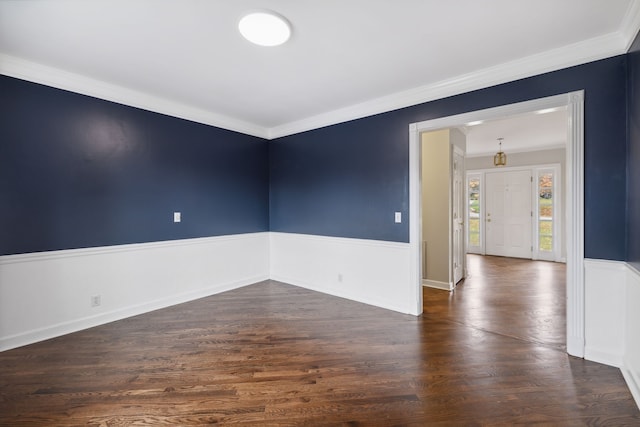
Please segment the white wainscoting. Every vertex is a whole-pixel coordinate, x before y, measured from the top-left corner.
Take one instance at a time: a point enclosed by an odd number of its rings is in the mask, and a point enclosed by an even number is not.
[[[621,368],[623,360],[625,333],[625,301],[627,268],[626,263],[622,262],[590,259],[584,259],[585,283],[585,359],[594,361]]]
[[[585,269],[585,359],[619,367],[623,374],[636,403],[640,405],[640,273],[625,262],[587,259],[584,263]]]
[[[404,313],[416,314],[418,293],[411,281],[410,244],[283,233],[266,232],[238,235],[4,256],[0,257],[0,351],[20,346],[251,284],[270,278],[294,285]],[[620,367],[635,399],[640,405],[640,273],[624,262],[585,259],[585,359]],[[91,296],[101,295],[101,306],[91,308]]]
[[[0,257],[0,351],[28,344],[101,324],[255,283],[269,278],[269,232],[226,236],[36,253]],[[91,307],[91,297],[100,295],[101,306]]]
[[[624,356],[622,370],[624,376],[637,404],[640,408],[640,272],[629,266],[627,273],[626,312],[626,326]]]
[[[336,296],[404,313],[416,314],[417,300],[417,292],[410,279],[410,244],[357,239],[341,238],[272,232],[270,248],[271,266],[271,279]]]

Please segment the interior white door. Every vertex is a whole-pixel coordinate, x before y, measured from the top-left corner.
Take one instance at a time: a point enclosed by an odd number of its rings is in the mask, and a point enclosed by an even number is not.
[[[491,255],[524,258],[532,258],[532,209],[531,204],[532,196],[532,176],[530,170],[504,171],[487,173],[485,186],[486,190],[486,214],[485,218],[486,254]]]
[[[465,255],[465,250],[464,246],[465,238],[464,225],[465,211],[464,162],[464,156],[460,151],[454,150],[453,160],[452,217],[453,242],[452,246],[453,254],[453,283],[456,284],[464,277]]]

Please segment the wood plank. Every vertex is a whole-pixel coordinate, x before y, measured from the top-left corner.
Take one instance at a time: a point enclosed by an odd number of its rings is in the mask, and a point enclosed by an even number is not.
[[[563,265],[502,258],[470,256],[471,275],[453,292],[425,289],[425,313],[420,317],[400,314],[272,281],[265,282],[24,347],[0,353],[0,426],[98,425],[200,425],[213,423],[255,425],[498,425],[529,424],[556,425],[640,425],[640,414],[618,369],[568,356],[564,351],[564,273]]]

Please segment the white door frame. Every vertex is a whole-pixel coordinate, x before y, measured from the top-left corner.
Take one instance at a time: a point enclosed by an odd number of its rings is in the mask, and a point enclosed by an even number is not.
[[[488,120],[550,108],[566,106],[568,115],[566,157],[566,198],[567,202],[565,213],[567,226],[564,231],[567,237],[567,352],[573,356],[584,357],[585,330],[584,324],[584,146],[584,90],[564,94],[431,120],[409,124],[409,195],[410,279],[415,286],[416,312],[422,314],[421,249],[421,196],[421,170],[420,133],[429,131],[460,126],[473,121]]]

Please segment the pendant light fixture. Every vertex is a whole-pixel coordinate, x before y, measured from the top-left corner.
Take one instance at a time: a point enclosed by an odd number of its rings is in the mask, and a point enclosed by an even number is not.
[[[494,166],[498,167],[507,165],[506,164],[507,158],[506,154],[502,151],[502,142],[504,138],[498,138],[499,144],[499,150],[494,156],[493,163],[494,161]]]

